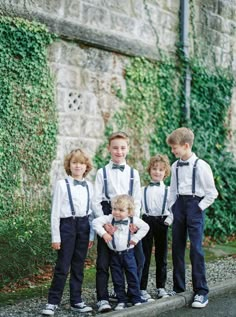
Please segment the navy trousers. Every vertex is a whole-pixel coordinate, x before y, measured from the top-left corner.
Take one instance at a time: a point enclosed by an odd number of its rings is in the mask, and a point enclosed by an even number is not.
[[[66,281],[69,271],[70,273],[70,301],[71,305],[82,302],[81,295],[82,285],[84,273],[84,264],[87,253],[88,247],[90,226],[89,225],[88,217],[87,216],[83,217],[76,217],[74,220],[72,217],[66,218],[61,219],[60,225],[61,243],[61,248],[58,252],[57,262],[54,270],[54,274],[51,286],[49,290],[48,299],[48,303],[56,305],[60,303]]]
[[[118,303],[127,303],[125,276],[126,276],[126,280],[128,285],[128,291],[129,297],[133,304],[140,302],[142,302],[140,295],[139,279],[137,272],[137,265],[134,253],[134,248],[129,250],[120,252],[109,251],[111,252],[111,260],[110,264],[113,284],[114,284],[114,289],[118,299]]]
[[[173,206],[172,209],[174,217],[174,221],[172,227],[172,248],[173,270],[173,280],[174,286],[173,288],[177,293],[185,291],[185,253],[187,238],[189,235],[190,245],[190,258],[192,269],[192,278],[193,290],[195,294],[206,295],[209,291],[206,280],[205,266],[204,255],[202,247],[202,242],[204,230],[204,211],[201,211],[198,205],[201,199],[200,197],[188,195],[180,195]]]
[[[141,284],[140,289],[145,291],[147,288],[149,272],[151,258],[153,245],[154,240],[155,252],[156,274],[156,288],[165,288],[165,286],[167,275],[167,262],[168,240],[168,227],[164,223],[166,216],[163,217],[159,216],[158,217],[143,215],[143,220],[148,224],[150,228],[146,236],[142,240],[144,254],[145,258],[145,262],[142,274]]]
[[[107,245],[102,238],[97,235],[97,249],[96,272],[96,287],[97,299],[98,301],[103,300],[109,300],[108,287],[109,276],[110,260],[110,251]],[[140,282],[141,280],[142,272],[144,265],[145,260],[141,241],[134,247],[134,252],[138,269],[138,275]],[[109,203],[104,201],[102,204],[103,211],[105,215],[109,215],[111,212],[111,207]]]

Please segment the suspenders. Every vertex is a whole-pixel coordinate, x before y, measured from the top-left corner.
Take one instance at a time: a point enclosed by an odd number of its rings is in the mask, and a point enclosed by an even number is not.
[[[196,178],[196,171],[197,163],[199,159],[200,158],[197,158],[194,163],[193,167],[192,178],[192,195],[195,196],[195,192]],[[179,164],[178,166],[179,161],[178,159],[176,167],[176,174],[177,190],[177,197],[179,194],[179,181],[178,174]]]
[[[109,201],[110,199],[110,198],[108,194],[108,182],[106,169],[107,168],[103,167],[103,171],[104,185],[104,192],[105,196]],[[133,192],[134,178],[134,170],[132,167],[130,170],[130,179],[128,195],[132,196]]]
[[[149,214],[149,209],[147,203],[147,190],[148,186],[144,188],[144,205],[146,213]],[[164,197],[162,207],[162,215],[163,215],[165,210],[167,199],[168,192],[168,188],[166,185],[165,190]]]
[[[131,233],[129,229],[128,231],[128,235],[127,244],[127,249],[129,246],[130,241],[131,237]],[[113,235],[112,238],[112,244],[114,251],[116,250],[116,246],[114,237],[114,233]],[[134,223],[133,222],[133,217],[129,217],[130,221],[130,224]],[[114,227],[114,219],[113,217],[111,225],[112,224]]]
[[[70,206],[71,208],[71,212],[74,219],[75,217],[75,213],[74,206],[71,193],[70,187],[68,179],[65,179],[66,184],[67,188],[68,195],[69,199]],[[86,215],[88,215],[89,207],[89,203],[90,197],[88,185],[86,182],[87,196],[87,206]]]

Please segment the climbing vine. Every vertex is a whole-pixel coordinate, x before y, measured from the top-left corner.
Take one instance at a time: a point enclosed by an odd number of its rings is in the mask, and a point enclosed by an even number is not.
[[[48,217],[42,217],[42,212],[48,212],[48,197],[50,193],[48,188],[51,163],[55,155],[55,151],[57,128],[57,120],[55,111],[53,83],[47,62],[47,46],[53,41],[54,36],[50,34],[43,25],[18,18],[0,16],[0,114],[0,164],[1,168],[0,187],[0,213],[1,217],[0,232],[1,240],[0,253],[4,259],[1,265],[1,272],[11,271],[13,273],[29,269],[25,264],[21,267],[21,261],[15,261],[19,267],[12,267],[13,263],[12,256],[19,257],[19,251],[22,259],[26,256],[33,259],[38,260],[40,242],[45,236],[43,232],[49,231],[47,227],[43,229]],[[36,245],[29,245],[29,241],[36,241],[38,240]]]
[[[217,188],[219,192],[219,197],[206,213],[206,234],[218,239],[224,239],[234,233],[236,227],[235,210],[236,200],[235,196],[236,188],[236,170],[234,157],[227,150],[227,142],[229,134],[229,127],[228,116],[232,94],[232,90],[235,84],[232,72],[219,67],[209,68],[199,59],[184,60],[182,53],[179,50],[177,61],[166,59],[159,62],[154,62],[141,58],[131,58],[130,63],[125,72],[126,86],[126,96],[122,95],[118,88],[117,95],[124,104],[115,114],[106,128],[106,136],[114,130],[125,130],[130,136],[131,142],[130,153],[128,159],[129,163],[139,169],[143,185],[147,181],[145,170],[148,158],[156,153],[167,153],[172,163],[175,159],[166,144],[166,136],[179,126],[187,125],[195,131],[196,138],[193,150],[211,165],[214,175]],[[191,115],[191,120],[187,123],[182,114],[183,96],[183,71],[187,63],[192,72]],[[102,144],[95,156],[95,162],[99,168],[108,160],[106,147]]]

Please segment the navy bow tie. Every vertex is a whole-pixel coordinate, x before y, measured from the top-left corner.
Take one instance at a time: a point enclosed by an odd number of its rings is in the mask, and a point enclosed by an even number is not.
[[[124,171],[125,165],[119,165],[114,163],[113,162],[112,169],[118,169],[123,172]]]
[[[74,182],[75,187],[77,185],[86,186],[86,181],[81,181],[74,179],[73,184]]]
[[[160,186],[160,182],[151,182],[150,181],[149,186]]]
[[[121,224],[128,225],[128,220],[115,220],[114,223],[114,225]]]
[[[179,161],[177,165],[178,166],[182,167],[183,166],[189,166],[189,162],[183,162]]]

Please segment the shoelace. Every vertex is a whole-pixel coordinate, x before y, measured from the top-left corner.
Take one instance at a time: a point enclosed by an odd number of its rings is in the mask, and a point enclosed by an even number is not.
[[[204,302],[203,301],[204,298],[203,295],[195,295],[194,297],[194,301]]]

